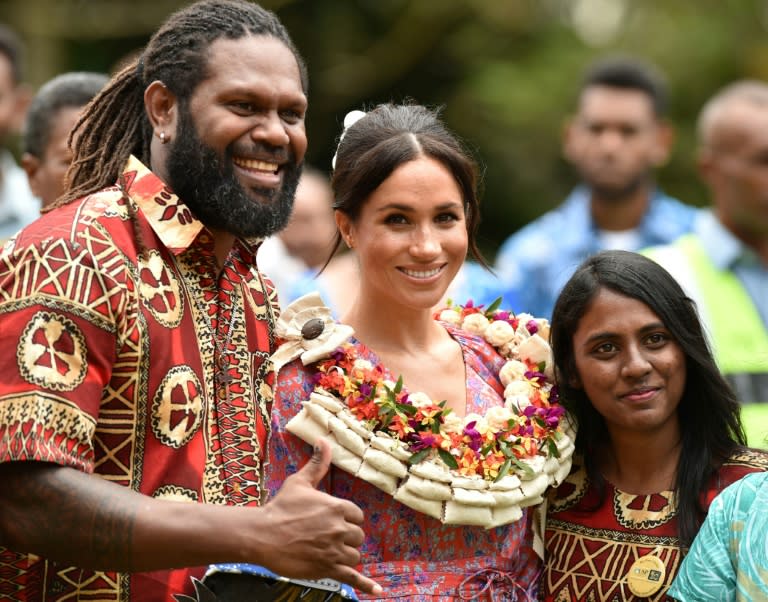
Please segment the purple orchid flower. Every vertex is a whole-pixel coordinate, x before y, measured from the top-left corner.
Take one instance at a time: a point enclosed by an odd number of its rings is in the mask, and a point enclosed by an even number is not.
[[[427,433],[421,433],[416,436],[414,441],[410,445],[412,451],[416,452],[425,449],[434,447],[436,442],[436,438],[433,434]]]
[[[482,444],[482,436],[479,431],[475,430],[476,421],[472,421],[465,426],[462,433],[470,438],[468,445],[474,451],[478,451]]]
[[[543,372],[529,370],[524,373],[525,378],[532,381],[537,381],[540,385],[542,382],[546,382],[546,376]]]

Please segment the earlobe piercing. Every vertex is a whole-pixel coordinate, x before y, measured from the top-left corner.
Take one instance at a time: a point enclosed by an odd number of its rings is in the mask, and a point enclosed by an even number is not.
[[[162,144],[166,144],[169,141],[167,137],[166,136],[165,132],[160,132],[159,134],[159,138]]]

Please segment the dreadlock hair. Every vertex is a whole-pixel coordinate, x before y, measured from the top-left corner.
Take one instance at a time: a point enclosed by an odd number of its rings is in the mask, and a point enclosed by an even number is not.
[[[86,109],[70,133],[69,144],[73,147],[73,160],[67,173],[67,192],[47,210],[63,205],[101,189],[115,184],[130,155],[136,155],[144,164],[149,164],[152,128],[144,108],[144,92],[149,83],[159,79],[177,98],[181,107],[187,107],[190,97],[200,82],[207,77],[208,47],[219,38],[236,39],[250,35],[271,36],[283,42],[295,56],[299,68],[303,90],[307,94],[308,82],[306,66],[285,28],[274,13],[246,0],[202,0],[173,13],[152,37],[140,57],[121,69]]]

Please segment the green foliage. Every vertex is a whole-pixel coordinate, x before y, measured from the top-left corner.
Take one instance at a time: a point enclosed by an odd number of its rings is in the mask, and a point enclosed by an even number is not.
[[[439,448],[437,450],[439,456],[442,460],[449,468],[454,469],[458,469],[458,463],[455,457],[449,452],[443,449]]]
[[[426,459],[431,452],[431,448],[427,448],[419,451],[411,455],[408,460],[409,464],[414,465],[419,463]]]

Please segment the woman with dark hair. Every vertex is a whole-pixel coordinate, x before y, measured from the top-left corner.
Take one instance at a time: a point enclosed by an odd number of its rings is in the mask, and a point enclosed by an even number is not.
[[[421,511],[403,480],[370,471],[363,476],[360,460],[338,445],[334,450],[334,464],[352,463],[354,468],[343,470],[334,465],[320,486],[337,496],[356,501],[365,515],[361,570],[381,585],[385,593],[375,599],[511,601],[534,600],[540,561],[532,546],[531,515],[523,508],[512,518],[481,526],[479,514],[492,515],[486,506],[452,518],[443,513],[438,491],[457,496],[457,483],[478,488],[466,494],[480,504],[491,495],[489,482],[479,475],[431,485],[404,472],[418,465],[448,476],[439,467],[440,458],[455,463],[447,449],[428,448],[453,422],[456,434],[489,432],[480,427],[490,415],[507,413],[500,371],[506,361],[487,340],[434,318],[432,312],[465,259],[468,249],[483,262],[473,240],[479,217],[476,164],[457,138],[445,128],[435,112],[422,106],[384,104],[368,112],[348,114],[334,161],[333,184],[339,238],[356,253],[360,276],[357,295],[340,323],[354,328],[354,336],[343,353],[336,348],[333,368],[304,364],[296,359],[279,369],[265,482],[271,491],[310,458],[311,448],[294,434],[292,419],[307,409],[306,399],[317,399],[316,383],[334,379],[349,386],[348,376],[357,370],[391,385],[391,411],[385,423],[401,427],[401,441],[414,434],[419,416],[436,412],[446,418],[419,441],[424,453],[434,453],[435,463],[403,458],[403,479],[424,486]],[[374,391],[357,400],[362,406],[373,407]],[[437,407],[429,400],[444,400]]]
[[[593,599],[598,600],[664,600],[684,554],[699,529],[714,495],[746,474],[768,468],[766,454],[746,447],[737,399],[716,367],[694,305],[666,270],[648,258],[624,251],[604,251],[586,260],[566,284],[554,307],[551,335],[557,382],[562,402],[579,423],[573,472],[557,490],[550,491],[546,530],[546,565],[541,585],[543,600]]]

